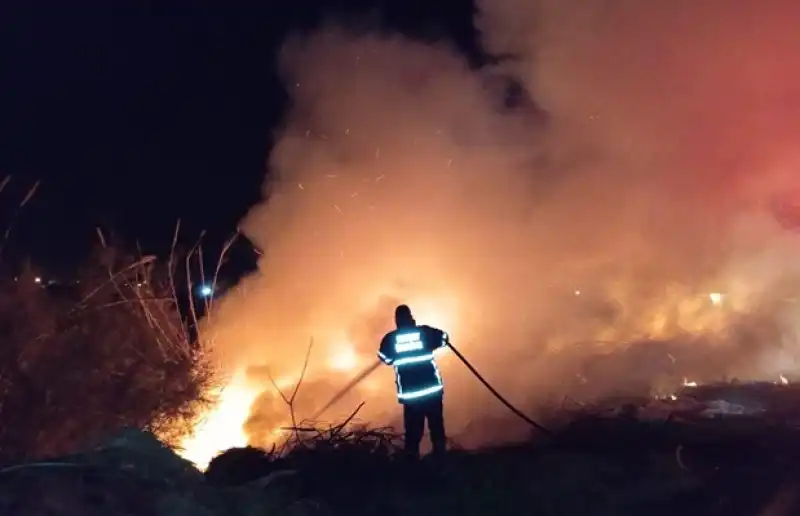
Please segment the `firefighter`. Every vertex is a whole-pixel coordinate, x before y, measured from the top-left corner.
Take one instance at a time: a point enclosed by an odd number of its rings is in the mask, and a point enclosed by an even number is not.
[[[397,329],[386,334],[381,341],[378,356],[383,363],[394,367],[398,400],[404,409],[405,451],[409,458],[419,458],[419,448],[423,437],[426,419],[434,455],[440,456],[446,449],[446,442],[443,413],[443,386],[442,379],[434,358],[434,352],[449,346],[449,337],[447,333],[437,328],[417,324],[408,305],[399,305],[395,311],[395,321]]]

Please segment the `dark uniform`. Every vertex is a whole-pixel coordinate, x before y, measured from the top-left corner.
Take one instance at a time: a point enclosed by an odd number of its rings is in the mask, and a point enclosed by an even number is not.
[[[394,367],[398,400],[404,408],[405,444],[407,454],[418,457],[426,419],[434,453],[443,453],[446,448],[446,440],[443,416],[443,385],[441,375],[434,359],[434,351],[447,346],[450,342],[447,333],[439,329],[423,325],[416,325],[408,307],[401,305],[396,311],[397,329],[386,334],[382,339],[378,353],[379,358],[386,364]]]

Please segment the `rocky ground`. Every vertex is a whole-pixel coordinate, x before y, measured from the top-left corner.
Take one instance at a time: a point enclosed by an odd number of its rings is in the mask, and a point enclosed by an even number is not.
[[[474,514],[603,515],[800,515],[800,433],[794,425],[795,389],[776,390],[768,386],[736,386],[716,392],[704,388],[677,399],[655,403],[632,400],[614,405],[584,407],[558,428],[553,439],[534,439],[531,443],[470,452],[454,451],[442,461],[410,464],[394,457],[394,437],[382,431],[325,432],[306,438],[282,459],[252,448],[231,450],[214,461],[204,475],[145,432],[131,431],[86,452],[41,463],[10,466],[0,471],[0,514],[26,515],[169,516],[357,514],[408,515]]]

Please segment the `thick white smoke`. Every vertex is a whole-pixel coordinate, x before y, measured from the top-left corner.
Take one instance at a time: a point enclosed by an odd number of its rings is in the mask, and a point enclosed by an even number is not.
[[[517,403],[532,406],[590,386],[594,395],[622,388],[656,389],[662,377],[769,378],[792,371],[797,350],[797,308],[790,302],[800,286],[799,239],[776,222],[770,206],[776,195],[791,191],[799,156],[793,147],[800,132],[800,36],[794,25],[800,12],[797,2],[736,0],[680,1],[593,0],[567,1],[485,0],[476,21],[489,52],[512,56],[492,69],[474,70],[446,44],[428,45],[397,36],[355,35],[334,26],[285,43],[282,72],[294,103],[269,162],[274,175],[265,187],[264,200],[243,221],[244,232],[264,252],[259,271],[224,298],[206,331],[234,367],[248,367],[267,392],[266,369],[279,378],[298,373],[311,335],[316,343],[301,398],[307,417],[359,368],[347,350],[369,363],[382,333],[390,329],[393,304],[408,301],[420,321],[445,328],[485,376]],[[444,363],[450,432],[504,413],[451,356]],[[367,399],[364,416],[383,422],[396,414],[389,370],[348,400]],[[266,393],[255,407],[248,428],[256,442],[286,414],[274,395]],[[508,107],[498,77],[517,76],[533,100]],[[499,437],[486,429],[483,440]]]

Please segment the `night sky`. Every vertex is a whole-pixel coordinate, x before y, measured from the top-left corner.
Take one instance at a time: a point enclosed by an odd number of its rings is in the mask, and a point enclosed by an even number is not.
[[[7,2],[0,9],[0,35],[4,49],[0,101],[0,174],[13,176],[2,197],[4,220],[10,223],[21,199],[36,181],[42,182],[35,196],[19,214],[5,253],[9,260],[27,256],[53,274],[68,275],[96,240],[96,226],[112,232],[129,244],[138,241],[146,252],[166,253],[178,217],[182,220],[185,242],[190,243],[205,229],[207,246],[213,249],[233,233],[248,208],[260,199],[271,143],[289,104],[275,66],[277,52],[288,33],[311,29],[324,20],[336,19],[372,29],[389,29],[427,40],[450,39],[478,65],[481,59],[472,22],[474,6],[467,0],[305,1],[295,2],[227,2],[224,7],[207,2],[160,3],[117,1],[110,7],[104,2]]]

